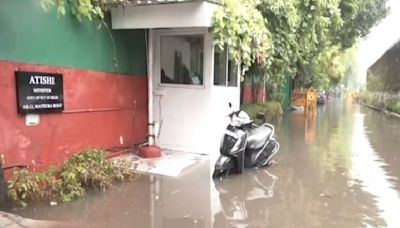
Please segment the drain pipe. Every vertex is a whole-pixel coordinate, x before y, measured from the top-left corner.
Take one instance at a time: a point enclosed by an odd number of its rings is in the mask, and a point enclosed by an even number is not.
[[[153,117],[153,58],[154,49],[153,34],[153,29],[149,29],[148,32],[148,38],[146,42],[148,43],[148,51],[147,49],[148,55],[148,60],[147,58],[148,66],[148,116],[148,134],[149,146],[151,146],[155,144],[154,124]]]
[[[139,152],[139,156],[146,158],[152,158],[161,156],[161,149],[155,145],[155,123],[153,119],[153,80],[154,74],[153,70],[154,50],[154,29],[148,29],[148,36],[146,36],[147,52],[147,60],[148,82],[148,139],[149,145],[140,147]],[[146,33],[147,35],[147,30]]]

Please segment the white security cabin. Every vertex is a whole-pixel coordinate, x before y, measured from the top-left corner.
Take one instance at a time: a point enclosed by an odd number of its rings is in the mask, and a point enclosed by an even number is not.
[[[216,1],[170,1],[155,0],[151,1],[136,1],[132,4],[124,7],[120,7],[112,9],[112,29],[148,29],[148,63],[149,85],[149,122],[155,122],[155,143],[164,149],[207,154],[214,158],[219,155],[219,144],[225,128],[229,120],[227,116],[229,110],[228,103],[231,102],[234,108],[238,110],[240,103],[240,85],[235,66],[228,58],[227,50],[221,51],[214,48],[212,37],[209,30],[213,13],[216,8],[220,7]]]

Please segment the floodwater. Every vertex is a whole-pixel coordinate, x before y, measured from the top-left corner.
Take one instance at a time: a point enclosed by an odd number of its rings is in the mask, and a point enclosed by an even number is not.
[[[13,212],[30,218],[62,221],[83,227],[102,227],[179,228],[276,227],[400,227],[400,119],[392,118],[344,100],[330,100],[324,105],[318,107],[318,113],[315,118],[307,119],[300,113],[288,113],[277,126],[278,139],[281,145],[276,164],[265,169],[249,170],[242,174],[215,181],[210,178],[210,164],[206,161],[188,170],[179,178],[143,175],[135,181],[115,186],[105,193],[93,193],[78,201],[51,207],[41,206]]]

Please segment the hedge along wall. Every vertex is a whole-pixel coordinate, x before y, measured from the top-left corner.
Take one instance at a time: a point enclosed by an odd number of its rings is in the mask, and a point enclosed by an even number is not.
[[[86,147],[102,147],[109,148],[131,146],[146,139],[147,129],[147,91],[145,34],[143,30],[129,30],[113,31],[119,64],[119,68],[114,68],[113,55],[113,46],[106,29],[97,30],[98,23],[80,23],[73,17],[64,17],[57,19],[56,11],[45,12],[40,6],[40,0],[0,0],[0,154],[5,154],[6,166],[23,165],[38,167],[61,163],[68,156]],[[26,126],[25,116],[17,113],[15,70],[46,72],[63,74],[64,108],[63,113],[40,114],[40,123],[36,126]]]

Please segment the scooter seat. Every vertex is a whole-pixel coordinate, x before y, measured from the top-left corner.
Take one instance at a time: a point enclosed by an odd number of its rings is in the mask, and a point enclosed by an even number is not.
[[[253,128],[248,131],[248,135],[247,142],[246,150],[256,150],[262,148],[270,137],[271,137],[272,129],[269,127],[265,125],[262,125],[262,126],[255,128]]]

